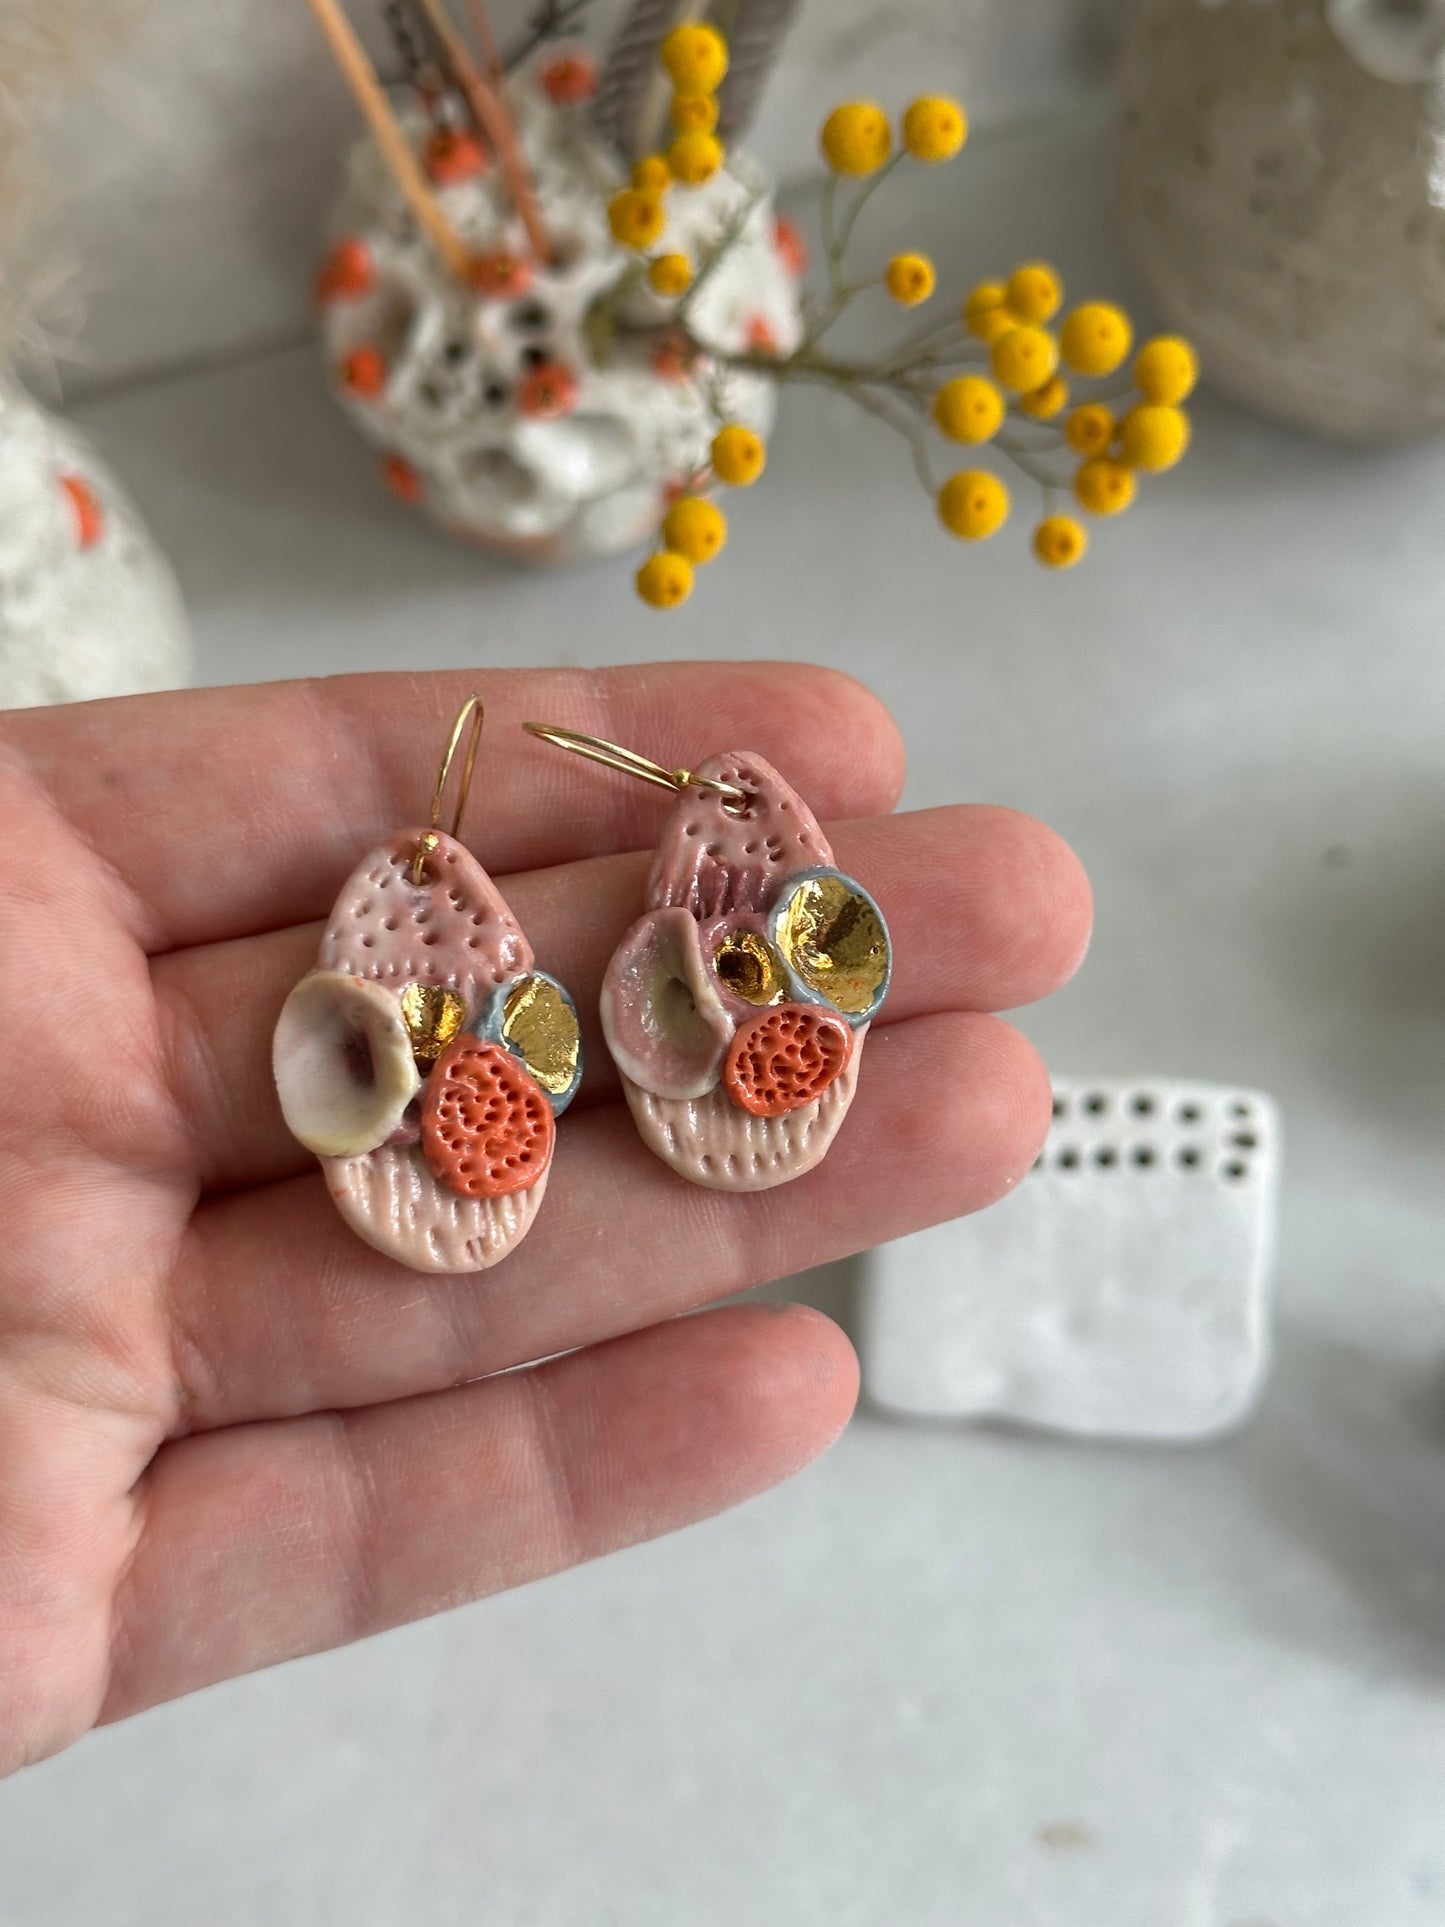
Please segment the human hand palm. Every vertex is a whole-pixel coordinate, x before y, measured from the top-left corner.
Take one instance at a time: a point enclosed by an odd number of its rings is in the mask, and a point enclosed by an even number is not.
[[[1028,1045],[987,1013],[1047,993],[1072,971],[1087,939],[1088,890],[1071,855],[1042,827],[1006,811],[952,808],[887,819],[901,777],[897,735],[859,686],[820,670],[704,665],[617,671],[375,676],[130,700],[0,717],[0,987],[9,1021],[0,1121],[0,1773],[59,1749],[93,1725],[227,1676],[368,1634],[704,1517],[796,1471],[826,1446],[852,1409],[857,1370],[844,1334],[805,1307],[741,1307],[676,1318],[719,1297],[989,1202],[1025,1171],[1046,1128],[1048,1084]],[[571,987],[585,1020],[588,1078],[561,1131],[550,1190],[530,1238],[495,1271],[447,1278],[409,1274],[354,1238],[335,1213],[313,1159],[286,1134],[270,1081],[269,1036],[285,992],[314,961],[319,919],[362,852],[419,814],[449,718],[473,685],[488,706],[483,755],[463,837],[497,878],[546,968]],[[647,855],[665,810],[655,793],[525,741],[514,724],[533,714],[629,743],[670,764],[736,746],[772,759],[827,824],[841,865],[875,890],[893,929],[895,982],[866,1053],[853,1112],[820,1170],[772,1194],[701,1193],[679,1181],[639,1143],[591,1014],[608,954],[641,905]]]

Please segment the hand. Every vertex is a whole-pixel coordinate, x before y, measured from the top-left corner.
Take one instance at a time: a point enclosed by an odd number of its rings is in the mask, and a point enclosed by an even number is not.
[[[852,1410],[857,1367],[844,1334],[809,1308],[748,1306],[676,1318],[721,1296],[989,1203],[1025,1173],[1046,1131],[1050,1090],[1034,1052],[989,1012],[1047,994],[1077,966],[1088,935],[1088,890],[1074,858],[1046,829],[1009,811],[952,807],[891,819],[902,759],[890,718],[860,686],[820,669],[682,664],[611,671],[368,676],[133,699],[0,717],[0,989],[7,1026],[0,1094],[0,1772],[49,1754],[102,1722],[225,1677],[366,1635],[697,1520],[794,1473],[829,1444]],[[351,1235],[279,1114],[269,1070],[271,1028],[287,991],[314,962],[321,918],[364,850],[423,814],[445,729],[470,687],[485,696],[488,726],[463,836],[497,878],[546,968],[572,988],[586,1025],[587,1084],[561,1128],[550,1191],[529,1239],[492,1272],[441,1278],[405,1272]],[[655,791],[530,742],[515,725],[533,715],[634,745],[671,766],[725,747],[753,748],[776,763],[829,827],[840,866],[875,890],[893,931],[895,983],[866,1049],[854,1108],[822,1167],[782,1190],[743,1196],[693,1190],[641,1146],[591,1015],[610,950],[639,909],[650,847],[668,806]]]

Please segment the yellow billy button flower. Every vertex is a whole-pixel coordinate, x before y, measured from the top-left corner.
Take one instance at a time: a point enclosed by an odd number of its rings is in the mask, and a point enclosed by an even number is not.
[[[1147,402],[1171,406],[1182,403],[1192,391],[1198,377],[1198,360],[1192,345],[1180,336],[1161,336],[1146,342],[1135,359],[1134,380]]]
[[[1052,377],[1058,365],[1059,353],[1058,345],[1046,330],[1030,324],[1016,325],[998,336],[992,344],[991,361],[994,375],[1003,386],[1018,393],[1026,393],[1040,387]]]
[[[871,175],[886,162],[891,152],[892,136],[888,120],[881,107],[870,100],[842,103],[828,115],[821,129],[820,142],[824,158],[834,173],[856,176]]]
[[[1083,462],[1075,476],[1074,493],[1081,506],[1091,513],[1102,516],[1112,516],[1125,510],[1135,497],[1136,483],[1133,473],[1120,463],[1106,457],[1095,457]]]
[[[712,442],[710,451],[713,469],[719,480],[731,486],[740,487],[750,486],[762,475],[766,461],[766,449],[761,437],[750,429],[738,424],[729,424],[721,429]]]
[[[723,513],[712,503],[699,497],[683,497],[673,504],[662,524],[662,537],[668,548],[694,564],[706,564],[720,553],[726,541],[727,523]]]
[[[976,338],[990,344],[1017,325],[1016,318],[1009,311],[1005,303],[1005,290],[1003,284],[996,282],[980,282],[966,298],[961,313],[962,322]]]
[[[1067,382],[1056,373],[1048,382],[1020,396],[1019,407],[1024,413],[1037,420],[1046,421],[1058,415],[1068,401],[1069,390]]]
[[[917,305],[927,299],[933,292],[936,282],[934,266],[927,256],[914,252],[895,254],[889,261],[885,277],[886,288],[894,300],[905,306]]]
[[[674,98],[671,109],[672,125],[677,133],[712,133],[716,126],[719,118],[719,105],[715,96],[708,93],[678,93]]]
[[[665,224],[665,216],[660,199],[654,194],[634,188],[622,190],[613,196],[608,207],[609,226],[615,239],[624,246],[641,249],[651,246],[659,237]]]
[[[633,187],[638,190],[658,196],[663,194],[672,186],[672,177],[666,158],[660,154],[652,154],[643,157],[634,165],[631,178]]]
[[[908,153],[916,160],[927,163],[938,163],[951,159],[960,151],[967,137],[967,119],[960,104],[947,96],[925,96],[914,100],[905,112],[902,129],[903,143]]]
[[[718,29],[703,23],[687,23],[674,29],[663,39],[659,51],[661,63],[680,93],[705,94],[715,91],[727,73],[729,60],[727,44]]]
[[[1005,287],[1005,300],[1011,311],[1021,320],[1037,324],[1048,321],[1057,311],[1062,301],[1063,291],[1059,276],[1045,263],[1028,263],[1020,266],[1013,271]]]
[[[710,133],[695,132],[679,134],[668,149],[667,164],[675,180],[687,186],[699,186],[717,173],[723,162],[724,152],[721,143]]]
[[[1113,373],[1128,355],[1132,341],[1132,327],[1126,314],[1114,304],[1092,301],[1072,310],[1062,324],[1060,343],[1063,359],[1076,373],[1087,376],[1103,376]]]
[[[1039,562],[1050,569],[1066,569],[1077,563],[1085,553],[1088,543],[1087,532],[1077,519],[1069,515],[1057,514],[1048,517],[1038,525],[1033,537],[1033,551]]]
[[[1154,473],[1173,467],[1186,451],[1190,437],[1190,424],[1182,409],[1169,405],[1146,403],[1129,410],[1120,425],[1120,450],[1122,462]]]
[[[648,281],[654,292],[669,299],[685,293],[692,280],[692,268],[688,257],[681,253],[668,253],[657,257],[649,264]]]
[[[650,606],[659,609],[670,609],[685,601],[693,588],[693,567],[683,555],[670,551],[663,551],[648,558],[636,573],[635,584],[639,597]]]
[[[1087,456],[1104,455],[1107,451],[1114,435],[1115,419],[1112,410],[1100,403],[1087,403],[1072,410],[1065,425],[1064,434],[1070,447]]]
[[[1009,509],[1009,493],[1004,483],[989,471],[961,471],[950,477],[939,492],[937,507],[940,519],[947,530],[961,540],[981,540],[993,535],[1006,519]]]
[[[1005,413],[1004,398],[994,383],[984,377],[970,374],[955,377],[943,384],[933,398],[933,418],[941,433],[951,440],[961,443],[976,444],[990,440],[1002,424]]]

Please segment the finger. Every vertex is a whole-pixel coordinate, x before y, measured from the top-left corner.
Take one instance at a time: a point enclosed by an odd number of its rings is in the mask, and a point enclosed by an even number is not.
[[[1055,991],[1077,969],[1090,933],[1090,897],[1083,870],[1067,846],[1042,824],[1010,810],[957,806],[836,826],[829,831],[839,865],[874,888],[890,926],[895,964],[885,1015],[887,1023],[945,1009],[996,1010],[1014,1007]],[[210,1189],[261,1183],[310,1168],[310,1157],[284,1127],[270,1074],[270,1039],[279,1007],[298,978],[314,965],[321,928],[310,925],[261,937],[177,952],[155,961],[153,976],[165,1023],[173,1087],[195,1134],[204,1184]],[[649,858],[629,854],[504,879],[506,892],[537,950],[539,964],[568,984],[582,1016],[587,1077],[583,1102],[612,1095],[618,1086],[596,1017],[602,976],[618,940],[639,911]]]
[[[102,1718],[111,1720],[235,1674],[329,1647],[502,1590],[714,1514],[793,1474],[826,1448],[847,1419],[856,1397],[856,1364],[845,1336],[817,1312],[789,1306],[733,1308],[674,1323],[481,1384],[350,1413],[239,1428],[163,1448],[142,1486],[144,1529],[116,1604],[113,1675]]]
[[[9,714],[0,719],[0,746],[26,767],[54,804],[132,893],[136,933],[152,952],[282,927],[326,913],[339,883],[371,845],[424,817],[446,734],[464,697],[475,689],[486,703],[486,734],[465,832],[485,866],[495,872],[535,867],[652,842],[659,816],[655,791],[520,734],[520,721],[539,717],[624,743],[673,767],[728,747],[746,747],[774,760],[819,812],[840,816],[891,809],[902,781],[901,747],[888,712],[860,684],[830,669],[770,664],[661,664],[614,669],[378,674],[130,698]]]
[[[1043,1141],[1051,1112],[1048,1079],[1030,1045],[997,1018],[952,1013],[895,1024],[869,1037],[852,1111],[824,1162],[808,1175],[770,1192],[734,1194],[698,1189],[678,1177],[645,1149],[622,1102],[592,1109],[561,1134],[548,1194],[529,1238],[492,1272],[451,1276],[413,1274],[364,1245],[341,1221],[318,1173],[204,1205],[192,1222],[172,1291],[178,1431],[367,1403],[431,1390],[619,1334],[987,1204],[1019,1181]]]

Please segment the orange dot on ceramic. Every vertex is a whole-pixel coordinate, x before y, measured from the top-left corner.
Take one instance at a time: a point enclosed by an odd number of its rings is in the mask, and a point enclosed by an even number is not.
[[[776,1117],[815,1102],[847,1066],[853,1048],[853,1034],[846,1022],[831,1011],[810,1005],[791,1003],[771,1008],[744,1022],[736,1032],[724,1064],[723,1080],[732,1101],[755,1116]]]
[[[592,98],[597,89],[598,73],[596,62],[586,52],[572,52],[553,59],[542,70],[542,85],[549,98],[558,105],[580,104]]]
[[[382,459],[381,471],[384,482],[390,491],[401,500],[410,503],[419,501],[423,492],[422,480],[415,468],[401,456],[389,455]]]
[[[745,340],[748,351],[760,355],[775,357],[779,351],[779,343],[775,328],[767,316],[755,315],[748,319],[745,329]]]
[[[522,383],[517,394],[517,408],[522,415],[534,419],[554,419],[571,413],[577,404],[579,393],[578,380],[570,368],[560,362],[547,362],[533,369]]]
[[[534,277],[533,264],[527,259],[504,249],[478,255],[471,260],[469,271],[472,284],[484,295],[500,298],[520,296],[528,290]]]
[[[651,358],[652,371],[660,380],[679,383],[690,379],[694,370],[696,356],[686,337],[680,334],[670,334],[662,339],[653,350]]]
[[[429,135],[424,152],[424,164],[431,181],[440,186],[450,186],[476,177],[486,171],[488,164],[486,152],[474,136],[464,131],[440,128]]]
[[[496,1198],[531,1188],[544,1175],[554,1147],[555,1125],[551,1104],[522,1064],[505,1049],[467,1034],[454,1041],[437,1060],[424,1089],[421,1108],[421,1144],[427,1164],[440,1184],[471,1198]]]
[[[92,487],[84,477],[74,473],[63,473],[58,478],[59,484],[69,501],[73,515],[77,540],[81,549],[87,549],[95,545],[103,536],[105,525],[104,511]]]
[[[775,220],[773,234],[775,248],[787,272],[795,278],[801,278],[806,271],[808,259],[807,242],[799,225],[788,216],[780,215]]]
[[[388,376],[387,361],[379,348],[370,344],[365,344],[349,352],[342,361],[339,372],[341,384],[352,394],[369,399],[377,396],[384,390]]]
[[[336,244],[318,272],[315,285],[316,298],[322,302],[357,298],[370,291],[374,278],[374,265],[370,248],[358,237],[345,237]]]

